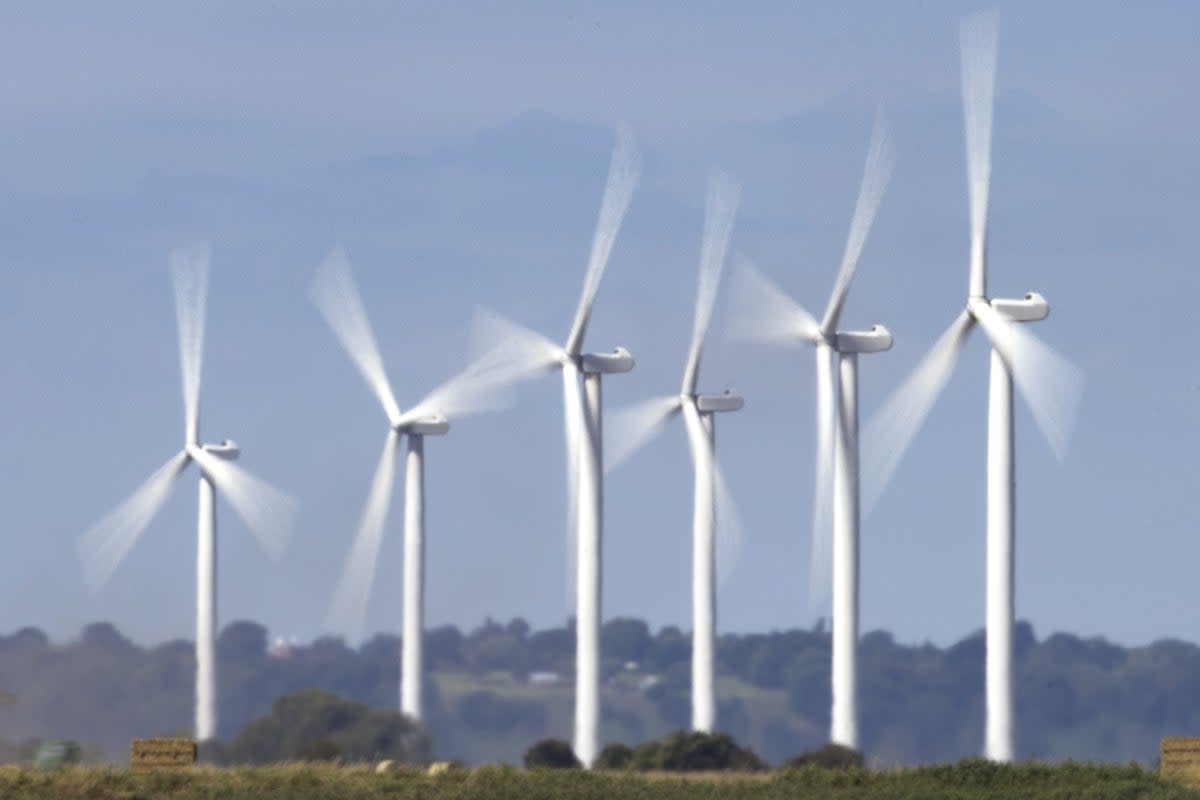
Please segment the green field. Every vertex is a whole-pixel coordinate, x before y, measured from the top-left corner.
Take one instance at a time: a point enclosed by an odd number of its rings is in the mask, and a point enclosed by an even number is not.
[[[0,798],[115,800],[151,800],[155,798],[202,798],[308,800],[318,798],[389,798],[419,800],[683,800],[687,798],[743,798],[747,800],[818,798],[865,800],[1021,798],[1123,800],[1162,798],[1200,800],[1200,792],[1158,778],[1156,774],[1134,766],[1044,765],[998,766],[975,760],[958,764],[889,771],[788,770],[751,775],[720,774],[682,775],[526,770],[498,767],[463,770],[433,777],[414,770],[378,775],[368,768],[301,765],[231,769],[201,768],[144,775],[116,769],[72,768],[54,771],[0,768]]]

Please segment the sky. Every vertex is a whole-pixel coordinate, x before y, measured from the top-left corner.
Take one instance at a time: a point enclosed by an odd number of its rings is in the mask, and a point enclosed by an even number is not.
[[[202,436],[238,440],[243,466],[295,496],[301,510],[285,556],[271,562],[225,503],[219,509],[220,620],[258,619],[275,635],[318,637],[387,428],[382,412],[309,301],[306,287],[322,258],[340,243],[351,261],[401,406],[411,405],[466,363],[472,313],[485,306],[561,341],[574,315],[616,125],[631,126],[646,169],[600,290],[587,345],[630,348],[638,367],[604,382],[607,410],[676,390],[690,330],[706,182],[713,167],[732,173],[744,187],[732,245],[812,311],[824,308],[844,244],[876,107],[883,106],[892,126],[897,164],[842,318],[847,326],[888,325],[895,348],[860,360],[863,420],[870,418],[964,304],[967,275],[967,201],[959,92],[958,24],[975,4],[913,3],[234,3],[43,3],[0,12],[0,375],[1,506],[0,632],[35,624],[66,640],[91,621],[110,620],[142,643],[194,635],[196,473],[190,473],[104,590],[88,593],[76,552],[78,537],[182,445],[183,420],[168,253],[173,247],[207,241],[213,254],[202,398]],[[1035,333],[1082,370],[1087,383],[1068,452],[1059,463],[1018,400],[1017,612],[1042,636],[1061,630],[1133,644],[1169,637],[1200,641],[1194,609],[1200,434],[1200,360],[1193,356],[1199,122],[1200,10],[1188,2],[1001,4],[988,286],[997,295],[1041,291],[1053,310]],[[542,628],[567,619],[561,388],[549,376],[521,386],[510,409],[454,422],[448,436],[427,442],[428,623],[467,626],[519,616]],[[891,631],[899,641],[951,643],[983,626],[986,346],[977,338],[879,503],[863,521],[861,626]],[[723,290],[704,355],[702,390],[740,389],[747,407],[718,421],[718,454],[744,522],[745,546],[719,597],[719,629],[736,633],[812,626],[826,612],[807,603],[814,411],[811,355],[730,341]],[[633,616],[689,628],[691,473],[682,426],[674,426],[606,479],[604,616]],[[402,502],[397,491],[367,622],[371,632],[400,628]]]

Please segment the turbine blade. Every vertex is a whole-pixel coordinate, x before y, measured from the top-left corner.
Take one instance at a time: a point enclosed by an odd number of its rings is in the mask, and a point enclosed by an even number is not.
[[[834,334],[864,246],[894,167],[894,152],[890,139],[886,119],[880,109],[877,115],[858,197],[842,261],[830,300],[821,323],[821,329],[830,335]]]
[[[735,338],[778,345],[793,346],[806,342],[811,343],[820,338],[820,326],[812,315],[788,296],[747,259],[740,257],[731,289],[729,332]]]
[[[970,209],[970,296],[983,296],[986,291],[985,258],[990,176],[995,77],[997,60],[997,36],[998,18],[995,13],[979,13],[970,17],[963,23],[960,35],[966,152]]]
[[[982,303],[976,308],[976,316],[992,344],[1006,362],[1016,384],[1029,406],[1037,425],[1050,444],[1055,456],[1061,461],[1065,456],[1081,396],[1083,379],[1081,371],[1020,324],[1004,319],[989,305]]]
[[[718,584],[723,584],[733,572],[740,558],[744,543],[744,530],[741,518],[719,462],[714,455],[713,464],[717,521],[716,564]]]
[[[509,320],[487,309],[476,308],[472,325],[470,351],[474,369],[481,371],[492,369],[513,370],[518,378],[529,377],[559,365],[563,349],[543,335]]]
[[[567,353],[573,356],[579,354],[594,301],[616,237],[629,206],[641,171],[641,160],[629,129],[621,128],[618,132],[617,141],[612,157],[605,191],[593,240],[580,301],[565,347]]]
[[[344,251],[339,247],[332,251],[315,273],[310,289],[310,297],[380,403],[392,425],[400,418],[400,411],[388,378],[364,307]]]
[[[715,539],[715,560],[717,585],[723,584],[732,572],[740,555],[743,543],[743,532],[740,518],[716,456],[708,428],[695,406],[690,403],[681,403],[680,407],[684,418],[690,452],[695,463],[703,469],[697,470],[699,480],[706,474],[711,481],[711,494]]]
[[[730,176],[716,171],[710,179],[700,261],[700,271],[691,342],[689,348],[681,392],[686,395],[695,393],[702,346],[711,318],[716,296],[725,262],[739,200],[740,187]]]
[[[356,535],[334,595],[326,620],[327,628],[345,633],[351,642],[360,639],[363,633],[368,602],[375,575],[381,543],[392,496],[396,467],[396,456],[400,435],[394,430],[389,430],[372,482]]]
[[[188,452],[216,486],[217,490],[226,498],[269,557],[277,561],[285,548],[296,510],[295,501],[288,495],[253,475],[233,462],[220,458],[198,447],[191,447]]]
[[[948,382],[973,322],[969,312],[963,311],[951,324],[899,387],[866,424],[861,440],[863,451],[861,462],[863,470],[862,499],[864,515],[872,509],[912,441]]]
[[[199,400],[203,355],[206,307],[210,256],[208,248],[201,246],[173,250],[169,257],[174,287],[185,418],[185,442],[195,444],[198,436]]]
[[[449,419],[497,410],[510,406],[513,396],[513,385],[528,372],[513,364],[493,364],[489,356],[485,356],[432,390],[426,397],[400,416],[397,424],[402,425],[421,418],[439,414]]]
[[[604,450],[606,461],[605,472],[610,471],[646,444],[660,432],[667,419],[679,411],[681,402],[677,395],[650,399],[616,411],[610,414],[605,426],[607,435]]]
[[[832,499],[833,449],[836,427],[833,364],[833,354],[831,348],[823,343],[816,347],[816,427],[815,478],[810,565],[809,598],[810,610],[824,609],[828,602],[831,583],[832,557]]]
[[[80,539],[78,548],[88,587],[94,592],[104,585],[168,499],[175,480],[187,465],[188,459],[186,452],[180,452],[155,471],[125,500],[107,515],[91,527]]]
[[[583,437],[587,435],[583,406],[583,396],[579,370],[573,361],[567,361],[562,367],[564,408],[564,419],[566,454],[567,513],[566,536],[566,586],[568,603],[574,596],[576,549],[577,540],[576,533],[579,502],[578,498]]]

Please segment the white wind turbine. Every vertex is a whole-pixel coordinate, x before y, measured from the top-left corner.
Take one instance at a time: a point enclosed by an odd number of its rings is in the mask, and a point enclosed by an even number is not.
[[[961,27],[962,73],[970,213],[969,288],[966,307],[869,424],[865,436],[869,466],[865,494],[868,508],[874,503],[947,382],[969,333],[978,323],[991,344],[987,435],[986,708],[985,756],[1004,763],[1014,758],[1013,660],[1015,519],[1015,486],[1013,380],[1026,398],[1035,421],[1061,460],[1065,451],[1083,380],[1077,369],[1016,323],[1040,320],[1048,316],[1049,306],[1040,294],[1031,293],[1022,299],[989,299],[986,294],[986,257],[994,83],[996,62],[996,16],[989,14],[971,17]]]
[[[170,259],[174,282],[185,415],[185,447],[154,473],[134,493],[82,536],[79,546],[86,577],[93,590],[98,590],[110,577],[168,498],[176,480],[193,460],[200,469],[198,517],[195,737],[203,742],[217,734],[217,685],[215,642],[217,624],[216,587],[217,580],[216,495],[219,489],[272,558],[280,556],[295,507],[290,498],[232,463],[239,455],[239,449],[230,439],[214,445],[198,443],[199,402],[209,262],[207,249],[173,251]]]
[[[811,603],[823,606],[830,586],[826,576],[830,566],[828,517],[832,492],[832,683],[831,741],[858,749],[857,656],[859,613],[859,544],[860,536],[857,354],[885,351],[892,346],[892,335],[880,324],[867,331],[838,331],[838,323],[862,250],[893,168],[893,153],[882,113],[876,120],[859,194],[839,272],[822,319],[818,321],[747,262],[741,264],[732,325],[735,336],[786,346],[813,344],[816,356],[816,477],[810,581]],[[831,356],[837,354],[839,381],[835,390]]]
[[[447,434],[450,419],[500,407],[508,400],[504,390],[512,376],[500,370],[483,371],[470,367],[441,385],[405,413],[400,410],[386,373],[367,315],[343,250],[334,250],[315,273],[310,295],[338,340],[382,406],[390,426],[361,518],[358,531],[332,602],[328,623],[356,638],[361,635],[393,490],[396,458],[401,437],[407,437],[408,447],[405,466],[404,587],[400,700],[401,711],[416,719],[422,718],[423,652],[425,580],[424,571],[425,552],[424,437]]]
[[[582,353],[583,342],[599,285],[640,173],[640,160],[629,132],[621,130],[614,150],[578,307],[565,344],[560,346],[542,335],[488,312],[479,313],[475,339],[491,348],[497,340],[508,343],[497,350],[493,361],[503,369],[515,369],[529,375],[557,369],[562,371],[568,490],[568,554],[575,544],[576,562],[576,666],[574,751],[584,766],[590,766],[599,751],[599,679],[601,616],[602,486],[602,408],[601,379],[603,374],[628,372],[635,365],[631,354],[621,346],[606,354]],[[576,542],[569,541],[574,531]]]
[[[693,548],[692,728],[697,731],[712,732],[716,727],[715,655],[717,570],[728,566],[738,543],[738,524],[730,496],[715,457],[715,413],[740,410],[745,401],[735,390],[713,395],[700,395],[696,390],[702,347],[714,306],[738,204],[739,187],[726,176],[716,173],[710,181],[700,261],[700,274],[691,339],[679,394],[650,400],[615,413],[613,420],[610,454],[607,466],[610,470],[658,434],[667,420],[680,413],[685,424],[694,473]]]

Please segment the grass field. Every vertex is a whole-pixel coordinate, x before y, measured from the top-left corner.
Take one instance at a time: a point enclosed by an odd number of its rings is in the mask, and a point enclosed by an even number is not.
[[[160,773],[131,773],[125,770],[77,767],[55,771],[0,768],[0,798],[135,800],[209,798],[314,800],[318,798],[390,798],[410,800],[674,800],[716,798],[755,800],[826,798],[832,800],[981,799],[1020,798],[1123,800],[1150,798],[1200,800],[1200,791],[1160,780],[1155,773],[1135,767],[1076,765],[1003,767],[970,760],[961,764],[891,771],[853,771],[789,770],[752,775],[717,774],[683,775],[556,771],[525,771],[505,766],[460,771],[432,777],[413,770],[377,775],[367,768],[302,765],[228,769],[202,768]]]

